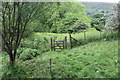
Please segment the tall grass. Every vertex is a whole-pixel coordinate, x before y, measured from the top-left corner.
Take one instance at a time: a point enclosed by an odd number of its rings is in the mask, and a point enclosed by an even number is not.
[[[2,56],[0,52],[0,80],[1,78],[3,73],[2,68]]]
[[[89,31],[85,32],[86,38],[84,36],[84,32],[72,34],[72,37],[78,41],[79,42],[77,42],[73,40],[72,39],[73,45],[74,46],[75,46],[79,44],[80,45],[88,43],[88,42],[99,41],[103,39],[108,40],[117,39],[118,37],[118,32],[116,31],[112,31],[112,34],[111,31],[106,31],[100,32],[94,29],[90,29]],[[69,36],[69,34],[67,33],[60,34],[58,33],[35,33],[34,36],[34,40],[32,41],[37,40],[35,41],[40,41],[45,43],[44,46],[46,43],[46,47],[49,48],[51,47],[49,47],[50,45],[50,37],[51,37],[55,40],[63,40],[65,36],[67,36],[67,40],[68,48],[70,43]],[[43,47],[42,49],[44,50]],[[42,46],[41,44],[40,46]]]
[[[52,59],[52,68],[53,74],[55,78],[117,78],[118,76],[118,51],[117,47],[118,41],[116,40],[107,41],[101,40],[103,41],[89,43],[85,45],[71,49],[60,51],[62,52],[49,51],[43,54],[38,56],[31,60],[27,61],[19,61],[20,65],[22,65],[24,68],[25,72],[27,72],[29,78],[51,78],[50,70],[49,67],[50,67],[49,62],[50,60],[48,59]]]
[[[52,66],[54,66],[53,71],[54,69],[54,77],[58,78],[65,77],[73,78],[80,77],[78,78],[91,77],[96,77],[94,78],[103,77],[117,77],[117,57],[117,45],[116,47],[117,41],[114,41],[118,38],[118,34],[117,31],[109,32],[110,31],[105,31],[101,32],[101,33],[93,29],[89,30],[90,31],[85,32],[86,36],[86,40],[84,37],[84,32],[72,34],[72,37],[76,39],[79,42],[75,42],[73,39],[73,47],[77,46],[81,46],[71,49],[69,49],[69,34],[67,33],[62,34],[54,33],[36,33],[30,38],[32,39],[23,39],[18,50],[17,57],[19,61],[18,61],[16,66],[12,69],[8,66],[10,65],[2,65],[5,67],[3,68],[4,72],[3,77],[16,77],[20,78],[22,77],[27,78],[25,77],[36,78],[50,78],[49,67],[49,59],[51,58],[53,61]],[[50,51],[50,37],[51,37],[55,40],[63,40],[66,35],[67,37],[67,39],[68,49],[61,51],[63,52],[58,52]],[[7,61],[8,56],[7,56],[3,58],[5,64]],[[99,42],[93,42],[95,41],[101,41]],[[1,61],[1,57],[0,59]]]
[[[80,33],[72,34],[73,37],[78,40],[80,44],[79,45],[85,44],[90,42],[99,41],[103,39],[107,41],[108,40],[113,40],[114,38],[114,40],[118,39],[118,32],[116,31],[105,31],[101,32],[94,30],[96,29],[93,29],[89,30],[90,31]],[[73,39],[74,46],[76,46],[77,45],[75,41]],[[85,34],[85,35],[84,36],[84,34]]]
[[[67,33],[60,34],[58,33],[34,33],[34,35],[29,39],[23,39],[21,42],[21,44],[18,50],[18,54],[17,56],[24,60],[26,60],[26,56],[28,61],[28,59],[31,59],[36,56],[45,52],[50,51],[50,38],[52,37],[53,40],[63,40],[66,35],[67,37],[67,49],[71,48],[70,47],[70,45],[69,34]],[[84,45],[90,42],[99,41],[103,39],[106,41],[108,40],[117,39],[118,37],[118,32],[116,31],[111,31],[113,32],[107,31],[100,32],[96,30],[93,28],[86,32],[85,33],[83,32],[72,34],[72,37],[77,40],[77,42],[74,40],[72,40],[72,43],[73,47],[78,46]],[[84,35],[84,34],[86,35],[86,39]],[[19,55],[22,54],[21,56]]]

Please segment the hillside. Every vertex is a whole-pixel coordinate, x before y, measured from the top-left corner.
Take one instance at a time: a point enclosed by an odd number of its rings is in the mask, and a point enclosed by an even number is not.
[[[18,63],[22,63],[22,66],[24,66],[24,71],[28,73],[29,73],[28,77],[33,77],[50,78],[50,74],[49,63],[50,59],[52,59],[52,65],[51,63],[52,69],[52,73],[53,77],[58,78],[77,78],[75,77],[82,78],[88,77],[93,78],[116,78],[117,76],[118,67],[117,69],[118,54],[116,53],[118,53],[117,46],[118,42],[117,40],[115,41],[102,41],[90,43],[83,46],[81,46],[71,49],[65,50],[61,52],[50,51],[38,56],[38,57],[28,61],[20,62]]]
[[[114,4],[115,3],[110,3],[96,2],[82,2],[86,7],[87,14],[90,16],[92,16],[92,15],[100,13],[107,14],[111,11],[110,10]]]
[[[117,69],[118,63],[118,41],[116,40],[118,36],[116,34],[118,33],[114,32],[101,32],[101,33],[95,30],[96,29],[91,29],[85,33],[87,37],[85,40],[83,33],[84,35],[84,32],[73,34],[72,35],[74,38],[81,42],[81,44],[78,44],[74,42],[72,50],[71,48],[70,50],[69,45],[67,49],[60,51],[62,52],[55,51],[51,51],[49,46],[50,46],[49,40],[50,38],[51,37],[57,40],[64,38],[64,36],[68,36],[68,34],[64,33],[65,34],[51,33],[36,33],[32,36],[32,40],[30,39],[26,39],[22,40],[21,46],[19,47],[17,56],[16,65],[11,72],[6,64],[1,65],[5,67],[1,68],[4,70],[4,73],[2,77],[6,77],[29,78],[51,78],[51,76],[57,78],[87,78],[85,77],[94,78],[115,78],[117,77],[118,67]],[[2,59],[4,63],[8,61],[8,55],[5,53],[2,58]],[[50,72],[50,59],[52,60],[51,62],[52,72]],[[69,44],[69,40],[68,43]]]

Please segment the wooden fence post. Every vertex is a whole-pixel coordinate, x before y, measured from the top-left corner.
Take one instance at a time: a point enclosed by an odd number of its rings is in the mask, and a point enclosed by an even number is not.
[[[65,40],[63,40],[63,49],[65,49]]]
[[[70,43],[70,47],[72,50],[72,40],[71,33],[69,33]]]
[[[52,60],[50,58],[50,69],[51,79],[53,77],[52,68]]]
[[[53,41],[52,42],[52,37],[50,37],[50,47],[52,51],[53,47],[52,43]]]
[[[84,31],[84,38],[86,44],[86,31]]]
[[[65,36],[64,43],[64,49],[67,49],[67,36]]]
[[[101,38],[101,31],[99,31],[100,33],[100,40]]]
[[[55,52],[55,43],[56,43],[54,39],[54,46],[53,47]]]

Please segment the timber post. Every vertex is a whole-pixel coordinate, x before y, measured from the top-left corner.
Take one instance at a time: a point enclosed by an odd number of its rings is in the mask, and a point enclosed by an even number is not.
[[[70,47],[72,50],[72,40],[71,33],[69,33],[70,43]]]
[[[55,50],[55,43],[56,43],[54,39],[54,52]]]
[[[101,38],[101,31],[99,31],[100,33],[100,40]]]
[[[86,44],[86,31],[84,31],[84,38]]]
[[[64,49],[67,49],[67,36],[65,36],[64,43]]]
[[[53,77],[52,66],[52,60],[50,58],[50,68],[49,66],[50,70],[51,78]]]
[[[50,37],[50,47],[52,51],[53,49],[52,41],[53,43],[52,38],[52,37]]]

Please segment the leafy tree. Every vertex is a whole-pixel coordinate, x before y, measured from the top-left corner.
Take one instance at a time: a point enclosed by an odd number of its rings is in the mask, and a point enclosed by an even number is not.
[[[118,4],[114,5],[112,9],[110,14],[112,15],[108,17],[106,24],[106,28],[109,29],[118,29],[120,21],[119,18],[120,20],[120,1]]]
[[[59,20],[53,24],[55,25],[53,26],[56,26],[57,32],[62,32],[60,33],[67,32],[68,32],[69,29],[76,31],[74,30],[80,30],[80,27],[85,26],[83,27],[88,28],[89,25],[90,27],[89,22],[90,24],[90,20],[86,15],[85,11],[85,7],[82,3],[76,2],[70,2],[68,3],[61,3],[61,6],[59,8],[61,9],[58,11],[59,15],[58,13],[58,18]],[[84,24],[88,26],[86,26],[82,25]],[[63,15],[60,15],[61,14]]]
[[[103,15],[105,14],[95,14],[97,15],[93,15],[91,23],[91,26],[97,29],[98,30],[99,29],[100,30],[105,28],[104,25],[105,27],[106,17]]]
[[[39,32],[52,32],[56,33],[58,32],[62,33],[64,32],[68,32],[69,29],[77,30],[82,29],[79,27],[83,27],[88,28],[90,25],[90,18],[88,17],[87,16],[85,12],[85,6],[79,2],[65,2],[67,3],[61,2],[48,3],[50,2],[46,3],[48,5],[52,5],[46,10],[48,11],[43,12],[43,14],[38,17],[35,17],[37,18],[30,23],[30,24],[32,31]],[[34,26],[34,28],[31,27]]]
[[[35,16],[37,16],[39,10],[39,15],[41,10],[42,13],[43,8],[42,10],[42,5],[43,7],[44,3],[30,3],[24,2],[26,3],[22,2],[23,3],[19,2],[3,2],[2,5],[2,24],[3,30],[1,34],[3,39],[3,49],[7,52],[9,56],[10,62],[13,65],[15,62],[16,56],[18,47],[19,47],[22,37],[23,39],[24,33],[26,30],[26,28],[29,22],[32,20],[33,16],[37,15]]]
[[[28,28],[29,32],[27,33],[32,32],[50,32],[51,27],[52,29],[53,21],[54,23],[57,19],[57,12],[56,12],[58,8],[57,5],[57,3],[56,2],[52,3],[54,2],[48,2],[46,3],[44,2],[45,5],[42,6],[42,10],[43,9],[47,7],[48,7],[47,10],[42,11],[42,13],[38,16],[34,16],[34,18],[33,18],[28,26],[30,26]]]

